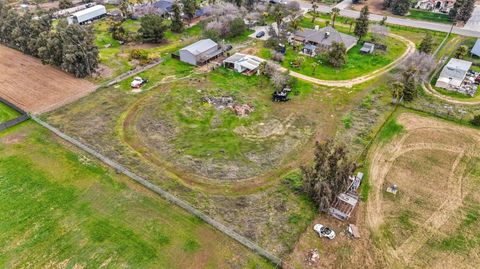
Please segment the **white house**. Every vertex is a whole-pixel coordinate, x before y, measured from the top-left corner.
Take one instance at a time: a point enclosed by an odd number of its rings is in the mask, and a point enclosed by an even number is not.
[[[235,54],[229,57],[223,61],[224,66],[228,68],[231,68],[240,73],[244,73],[245,74],[250,75],[257,71],[261,63],[265,61],[265,60],[255,56],[246,54],[239,53],[235,53]]]
[[[455,90],[461,86],[472,64],[473,63],[468,61],[452,58],[443,69],[439,76],[435,85],[437,87],[444,88],[450,90]]]
[[[450,10],[454,5],[456,1],[454,0],[419,0],[415,6],[415,8],[429,11],[438,12],[448,13]]]
[[[208,62],[212,59],[222,54],[224,50],[217,43],[210,39],[204,39],[199,41],[181,49],[179,51],[180,60],[183,62],[198,66],[204,64]]]

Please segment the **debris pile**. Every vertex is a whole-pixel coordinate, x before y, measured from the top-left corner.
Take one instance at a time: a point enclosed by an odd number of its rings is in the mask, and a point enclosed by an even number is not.
[[[218,110],[231,109],[237,116],[241,117],[245,117],[247,116],[254,111],[254,106],[250,104],[240,104],[236,103],[233,97],[229,96],[223,96],[221,97],[204,97],[203,96],[202,101],[207,103],[211,105],[216,109]]]
[[[234,98],[230,96],[223,96],[221,97],[204,97],[203,96],[202,101],[207,103],[211,105],[218,110],[223,110],[227,108],[233,108],[234,102]]]
[[[253,105],[247,104],[240,105],[238,104],[234,104],[232,108],[236,115],[240,117],[245,117],[247,116],[254,111],[254,109]]]
[[[314,248],[316,249],[310,249],[307,254],[306,261],[310,266],[314,265],[318,263],[320,257],[318,249]]]

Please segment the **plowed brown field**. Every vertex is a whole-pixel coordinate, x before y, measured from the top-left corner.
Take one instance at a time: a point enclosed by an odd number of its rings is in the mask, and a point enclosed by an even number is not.
[[[4,46],[0,46],[0,96],[15,104],[26,111],[32,113],[37,114],[55,109],[66,104],[74,101],[86,95],[95,89],[95,85],[88,81],[83,79],[79,79],[56,68],[47,65],[43,65],[39,60],[15,50]]]

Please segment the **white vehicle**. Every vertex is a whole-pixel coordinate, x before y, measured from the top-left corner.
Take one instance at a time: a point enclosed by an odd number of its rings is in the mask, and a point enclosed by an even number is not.
[[[331,229],[321,224],[315,224],[313,229],[318,233],[320,237],[325,237],[331,240],[334,239],[336,235],[334,231]]]
[[[67,17],[68,24],[83,24],[102,17],[106,15],[106,10],[105,6],[101,5],[95,5],[95,6],[73,13],[72,16]]]
[[[147,80],[141,79],[143,78],[136,76],[138,77],[135,77],[131,83],[131,87],[134,88],[139,88],[144,84],[148,82]]]

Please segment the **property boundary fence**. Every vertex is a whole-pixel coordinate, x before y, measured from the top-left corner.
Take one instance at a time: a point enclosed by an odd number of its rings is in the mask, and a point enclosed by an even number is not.
[[[267,259],[278,267],[282,268],[282,263],[281,259],[275,256],[248,239],[234,231],[234,230],[226,226],[198,210],[186,202],[173,195],[147,180],[137,175],[118,163],[110,159],[86,145],[62,132],[56,128],[45,122],[33,115],[32,119],[58,136],[98,159],[107,165],[113,168],[118,172],[123,174],[152,191],[160,195],[168,201],[182,208],[192,214],[198,217],[218,230],[245,246],[251,250]]]
[[[0,131],[2,131],[6,129],[16,125],[30,118],[28,114],[23,110],[12,103],[0,97],[0,102],[5,104],[6,105],[21,114],[20,115],[20,116],[2,123],[0,123]]]

